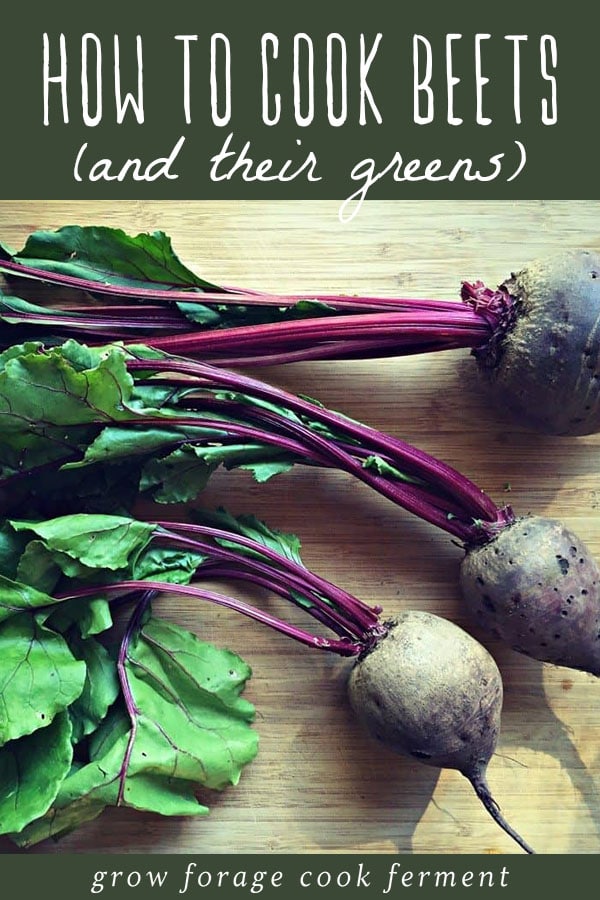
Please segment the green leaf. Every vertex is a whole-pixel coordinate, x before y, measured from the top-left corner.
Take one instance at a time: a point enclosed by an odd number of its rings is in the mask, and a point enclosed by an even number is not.
[[[161,231],[131,236],[121,230],[102,226],[81,227],[70,225],[55,231],[38,231],[29,236],[24,248],[18,253],[0,245],[0,259],[11,260],[24,267],[110,285],[128,287],[133,294],[136,288],[163,290],[167,301],[171,289],[188,289],[192,298],[206,291],[227,293],[223,289],[199,277],[182,263],[173,250],[170,238]],[[292,320],[310,317],[334,315],[339,311],[322,301],[305,298],[291,305],[213,302],[209,303],[175,301],[179,311],[194,324],[206,328],[223,328]],[[7,303],[6,321],[19,322],[20,305],[18,298],[13,307]],[[22,311],[33,312],[28,303]],[[61,313],[56,312],[56,319],[59,326]],[[49,310],[42,310],[46,316]]]
[[[12,347],[0,355],[0,427],[3,438],[0,444],[0,475],[5,478],[51,463],[59,464],[80,458],[85,448],[96,435],[99,424],[130,419],[135,414],[125,406],[134,382],[125,365],[125,354],[121,348],[91,349],[68,340],[64,345],[40,352],[40,345],[32,343]]]
[[[106,426],[94,440],[90,442],[81,461],[67,464],[64,468],[70,470],[83,467],[92,463],[120,460],[134,456],[146,456],[154,452],[164,451],[172,446],[176,447],[188,440],[222,440],[226,438],[226,433],[213,429],[191,428],[187,429],[149,426],[137,428],[123,425],[117,427]]]
[[[23,536],[17,534],[5,520],[0,528],[0,571],[6,576],[12,579],[16,578],[18,565],[28,540]]]
[[[53,555],[42,541],[36,540],[28,543],[23,552],[19,561],[16,574],[16,579],[23,584],[29,585],[46,594],[51,594],[61,577],[61,570],[55,560]]]
[[[112,750],[115,744],[121,743],[125,749],[131,733],[131,720],[126,709],[125,704],[122,700],[114,705],[100,725],[91,735],[89,739],[89,760],[94,761],[104,760]],[[122,738],[127,738],[123,745]]]
[[[294,459],[284,451],[268,445],[246,443],[202,446],[197,444],[186,444],[162,458],[154,458],[147,462],[143,468],[140,483],[140,491],[150,491],[154,500],[161,503],[186,502],[194,499],[206,486],[214,471],[222,465],[227,469],[240,468],[252,471],[257,481],[264,481],[276,474],[287,471],[294,465]]]
[[[26,341],[20,344],[13,344],[0,353],[0,369],[3,369],[8,362],[14,358],[18,358],[24,355],[39,353],[43,348],[42,342],[38,341]]]
[[[258,736],[250,726],[254,716],[254,707],[240,696],[250,672],[248,665],[230,651],[217,649],[177,626],[150,618],[138,633],[129,650],[126,669],[137,712],[134,732],[129,717],[121,705],[114,708],[90,738],[90,762],[80,768],[74,769],[62,783],[54,802],[45,814],[12,838],[20,846],[30,846],[52,835],[59,835],[99,815],[104,808],[118,803],[167,815],[206,815],[209,809],[198,801],[196,792],[200,786],[221,789],[238,781],[243,767],[256,756]],[[122,767],[129,751],[130,755],[126,773]]]
[[[163,411],[163,407],[169,415],[180,414],[181,408],[185,406],[185,399],[191,394],[197,394],[197,387],[193,385],[178,384],[174,383],[165,384],[135,381],[129,405],[132,409],[142,411],[149,409]]]
[[[339,315],[339,310],[332,306],[322,301],[311,299],[301,299],[295,303],[291,310],[295,318],[312,317],[334,315]]]
[[[41,539],[45,547],[50,551],[57,551],[56,560],[60,567],[64,555],[78,561],[87,567],[94,569],[106,569],[113,571],[125,568],[134,554],[138,554],[149,542],[156,527],[150,523],[120,516],[99,514],[73,514],[39,522],[12,520],[11,524],[15,531],[31,531]],[[72,577],[77,573],[68,571],[64,573]]]
[[[61,324],[61,319],[67,318],[68,319],[79,318],[78,314],[71,311],[67,312],[53,307],[45,307],[37,305],[19,297],[8,295],[0,289],[0,320],[10,324],[19,324],[23,322],[23,313],[28,316],[35,315],[44,316],[44,328],[52,324],[52,319],[54,319],[56,324]]]
[[[52,590],[51,581],[52,572],[56,575],[54,587],[58,584],[63,575],[70,579],[88,579],[96,575],[98,580],[104,582],[110,577],[109,572],[101,568],[100,570],[85,565],[72,555],[55,550],[51,550],[41,541],[31,541],[24,552],[18,574],[19,578],[30,566],[42,579],[45,572],[47,579],[45,583],[50,585],[44,589],[50,594]],[[33,585],[41,589],[45,581],[39,581]],[[44,570],[44,558],[47,564],[47,570]]]
[[[36,519],[50,511],[55,515],[72,513],[89,512],[117,515],[129,514],[138,496],[140,469],[140,459],[133,457],[122,462],[106,463],[100,462],[93,466],[66,470],[64,466],[53,472],[51,479],[43,468],[39,473],[31,473],[26,483],[17,480],[11,487],[11,497],[16,495],[16,503],[12,506],[14,516],[17,509],[19,518]],[[0,441],[0,454],[2,445]]]
[[[68,707],[82,693],[86,675],[85,663],[75,659],[64,638],[35,620],[34,616],[28,613],[21,613],[10,618],[0,626],[0,746],[49,725],[55,715]]]
[[[202,509],[194,509],[193,516],[195,522],[249,538],[268,547],[284,557],[302,565],[303,563],[300,555],[301,541],[295,534],[283,532],[272,528],[262,521],[252,515],[241,515],[236,517],[223,508],[219,508],[216,512]],[[229,539],[220,539],[216,541],[223,546],[234,548],[241,554],[255,556],[253,551],[236,543],[234,538]]]
[[[131,570],[131,577],[136,580],[152,580],[175,584],[188,584],[194,576],[200,565],[205,561],[206,557],[200,553],[167,547],[149,546],[135,560]]]
[[[302,424],[303,420],[292,410],[259,397],[252,396],[241,392],[228,389],[219,389],[214,392],[217,399],[229,401],[246,406],[256,407],[274,413],[276,416],[291,420],[297,424]]]
[[[363,461],[363,468],[368,469],[372,469],[382,476],[389,477],[406,483],[422,485],[422,480],[404,473],[396,468],[392,466],[383,459],[375,455],[371,455]]]
[[[20,538],[32,532],[37,537],[26,545],[17,566],[17,581],[0,576],[0,621],[24,609],[42,611],[38,619],[62,634],[75,625],[84,638],[111,628],[112,620],[108,601],[102,594],[102,586],[121,580],[158,580],[166,583],[188,584],[206,557],[195,551],[155,545],[152,538],[157,529],[155,525],[128,517],[90,514],[77,514],[44,521],[13,520],[11,524],[14,536]],[[63,577],[97,586],[98,596],[59,601],[51,594]]]
[[[99,752],[93,754],[89,763],[73,768],[62,782],[52,804],[38,819],[34,820],[18,834],[10,834],[11,839],[20,847],[28,847],[52,836],[59,836],[97,817],[106,807],[117,803],[120,771],[127,748],[129,723],[125,714],[121,711],[105,720],[98,733],[104,733],[104,740],[99,743]]]
[[[76,626],[83,638],[99,634],[110,629],[113,624],[109,600],[102,596],[95,597],[75,598],[61,602],[51,609],[45,623],[54,630],[64,633],[68,631],[72,626]]]
[[[106,805],[103,801],[98,802],[93,795],[88,798],[83,792],[80,800],[64,807],[58,807],[58,800],[63,798],[60,792],[57,798],[57,804],[51,806],[49,810],[42,816],[33,820],[18,833],[12,833],[8,835],[14,844],[21,849],[27,849],[51,837],[57,839],[84,824],[96,818],[104,811]],[[71,784],[71,778],[75,778],[75,773],[64,781],[62,785]]]
[[[57,715],[48,727],[6,744],[0,750],[0,834],[19,832],[33,820],[45,814],[55,799],[60,786],[70,769],[72,760],[71,724],[67,712]]]
[[[214,303],[210,306],[202,304],[193,304],[185,302],[177,304],[180,312],[193,322],[206,328],[226,328],[239,326],[257,325],[269,323],[322,316],[334,315],[339,312],[333,307],[319,301],[304,299],[290,305],[254,304],[246,302],[241,304],[227,303]]]
[[[76,620],[81,620],[83,614],[79,607],[85,600],[57,601],[49,596],[61,577],[97,584],[100,592],[103,585],[120,580],[158,580],[170,583],[188,583],[206,557],[196,552],[177,548],[156,546],[151,539],[158,529],[153,524],[124,517],[101,514],[77,514],[39,522],[15,521],[11,523],[17,533],[32,532],[40,537],[27,543],[17,568],[17,575],[22,585],[30,585],[44,594],[43,600],[50,605],[60,602],[61,609],[52,615],[52,621],[61,623],[60,631]],[[110,619],[100,630],[110,626]]]
[[[94,731],[105,717],[109,708],[118,697],[120,688],[115,660],[111,656],[106,648],[96,640],[90,637],[84,640],[72,633],[68,638],[68,644],[75,657],[86,662],[86,676],[82,693],[69,707],[69,711],[73,726],[73,744]]]
[[[193,303],[185,301],[176,303],[178,310],[189,320],[195,324],[202,325],[208,327],[213,327],[220,324],[222,320],[222,316],[219,311],[212,307],[204,304]]]
[[[79,368],[73,363],[82,356],[83,350],[73,341],[60,347],[52,348],[41,354],[38,347],[33,350],[26,349],[36,345],[23,345],[23,351],[16,355],[0,354],[0,425],[4,432],[28,433],[33,428],[36,434],[43,437],[49,435],[56,440],[63,436],[59,430],[64,427],[108,422],[131,418],[131,412],[125,407],[131,392],[133,380],[127,369],[124,352],[115,346],[85,361],[89,364]],[[68,457],[70,448],[62,451]],[[92,356],[86,348],[85,355]]]
[[[7,429],[0,444],[0,476],[2,480],[12,478],[37,467],[54,463],[59,465],[66,459],[73,455],[79,455],[78,445],[74,439],[72,444],[64,440],[63,428],[58,429],[51,426],[43,428],[39,433],[33,430],[29,433],[21,432]],[[18,490],[20,486],[18,479],[13,487]],[[2,421],[2,416],[0,412],[0,429]],[[78,435],[84,441],[86,436]]]
[[[239,466],[240,469],[251,471],[256,482],[259,483],[264,483],[276,475],[286,473],[293,467],[294,463],[289,460],[275,460],[264,462],[256,462],[246,463]]]
[[[161,458],[150,459],[142,469],[140,481],[140,492],[151,492],[152,499],[158,503],[187,502],[195,498],[206,486],[218,463],[208,464],[203,457],[204,448],[186,445]]]
[[[94,489],[95,477],[82,475],[82,491],[78,490],[76,470],[101,464],[97,477],[110,487],[110,466],[124,465],[124,478],[159,502],[186,502],[199,495],[216,467],[249,469],[259,483],[288,470],[298,459],[267,439],[233,442],[231,425],[249,427],[246,419],[224,416],[222,429],[202,424],[214,415],[210,410],[185,410],[188,386],[168,388],[153,384],[136,387],[126,365],[126,353],[120,348],[88,348],[72,340],[41,354],[39,345],[27,344],[16,350],[0,355],[0,426],[7,424],[0,447],[0,478],[51,463],[60,464],[56,485],[50,485],[50,492],[67,499],[75,493],[83,496],[88,511],[104,504],[115,491]],[[258,398],[252,399],[239,392],[213,391],[210,396],[249,406],[255,406],[300,424],[302,420],[291,411]],[[169,423],[182,412],[194,424],[183,427]],[[31,485],[41,499],[43,478],[41,472]],[[133,501],[132,490],[124,490],[123,505],[127,508]],[[156,355],[143,349],[139,353],[151,359]],[[164,426],[155,423],[162,418]]]
[[[24,611],[34,611],[38,609],[56,604],[58,601],[50,595],[24,583],[10,579],[0,573],[0,623]]]
[[[122,713],[107,720],[109,730],[90,763],[73,770],[63,781],[54,802],[41,817],[33,821],[18,834],[10,834],[11,839],[20,847],[30,847],[50,837],[58,837],[96,818],[108,807],[118,805],[120,774],[129,741],[128,718]],[[207,815],[208,808],[199,803],[194,793],[195,784],[147,772],[139,775],[139,785],[142,795],[142,808],[164,815],[180,816]],[[122,805],[133,805],[126,802]]]
[[[43,270],[116,285],[162,288],[167,291],[173,287],[218,290],[219,288],[200,278],[183,265],[173,250],[170,238],[160,231],[129,236],[123,230],[100,226],[66,226],[55,231],[38,231],[29,236],[24,248],[12,257],[15,261]]]
[[[250,667],[232,652],[211,646],[178,626],[156,619],[149,619],[129,649],[126,667],[135,704],[140,711],[131,767],[133,772],[147,769],[145,761],[149,756],[160,762],[160,772],[165,775],[195,782],[211,789],[222,789],[228,784],[237,784],[243,767],[253,759],[257,750],[257,735],[248,725],[254,720],[254,707],[240,695],[251,673]]]

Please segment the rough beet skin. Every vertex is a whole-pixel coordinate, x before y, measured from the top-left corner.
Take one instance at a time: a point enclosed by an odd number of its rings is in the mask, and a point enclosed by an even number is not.
[[[562,665],[600,675],[600,570],[590,552],[580,538],[556,520],[532,516],[517,519],[513,524],[505,527],[488,543],[468,550],[461,564],[460,583],[463,598],[478,624],[516,650],[541,661]]]
[[[406,611],[392,621],[387,635],[361,657],[351,671],[348,686],[350,703],[356,715],[374,737],[395,751],[436,767],[457,769],[469,780],[481,802],[499,825],[527,852],[534,852],[503,818],[486,782],[486,770],[498,741],[503,694],[502,678],[494,659],[480,643],[452,622],[426,612]]]
[[[600,429],[600,255],[587,250],[573,250],[547,260],[535,261],[506,281],[500,288],[509,294],[515,305],[512,323],[501,338],[474,352],[485,380],[489,383],[494,403],[507,411],[520,423],[546,433],[572,435],[595,433]]]

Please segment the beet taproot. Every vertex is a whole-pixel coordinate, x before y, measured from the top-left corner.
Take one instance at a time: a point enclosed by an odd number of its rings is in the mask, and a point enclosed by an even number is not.
[[[463,597],[476,622],[494,636],[508,643],[513,649],[539,660],[600,675],[600,569],[584,542],[560,521],[536,516],[521,518],[500,530],[496,537],[484,544],[468,549],[461,564],[460,585]]]
[[[351,670],[348,685],[350,703],[356,715],[373,737],[396,752],[435,767],[456,769],[466,777],[485,808],[504,831],[529,853],[535,852],[505,820],[487,785],[486,771],[498,741],[503,695],[501,674],[491,654],[476,640],[454,623],[424,611],[406,611],[390,622],[387,635],[361,656]]]

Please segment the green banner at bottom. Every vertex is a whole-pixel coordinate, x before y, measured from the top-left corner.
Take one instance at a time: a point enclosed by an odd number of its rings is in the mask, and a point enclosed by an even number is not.
[[[550,888],[558,892],[597,874],[598,862],[594,856],[518,856],[378,855],[206,855],[72,854],[36,855],[34,865],[30,855],[8,854],[2,858],[3,884],[25,893],[51,890],[66,900],[101,894],[103,900],[152,896],[161,900],[176,898],[240,898],[259,895],[265,898],[284,897],[339,897],[429,899],[460,895],[511,898]]]

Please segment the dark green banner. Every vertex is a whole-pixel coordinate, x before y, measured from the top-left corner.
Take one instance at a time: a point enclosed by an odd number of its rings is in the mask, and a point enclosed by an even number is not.
[[[2,57],[4,122],[2,196],[6,198],[123,199],[130,198],[203,199],[340,199],[343,217],[352,217],[365,199],[474,198],[592,199],[597,192],[595,126],[592,99],[597,78],[596,29],[584,0],[553,7],[506,0],[502,4],[485,0],[426,0],[417,4],[379,0],[358,4],[309,0],[293,5],[271,0],[156,4],[107,0],[101,4],[32,1],[11,11],[11,24],[4,28]]]
[[[499,898],[518,898],[552,888],[558,893],[571,890],[575,881],[594,880],[597,864],[592,857],[574,857],[466,856],[462,857],[373,855],[362,856],[284,855],[263,857],[258,855],[220,856],[133,855],[78,855],[45,857],[42,865],[22,865],[18,857],[2,857],[5,884],[18,885],[21,893],[44,891],[50,887],[65,900],[99,895],[105,900],[125,900],[141,896],[167,900],[178,898],[239,898],[257,896],[265,898],[290,897],[349,898],[418,898],[422,900],[436,900],[455,895]]]

